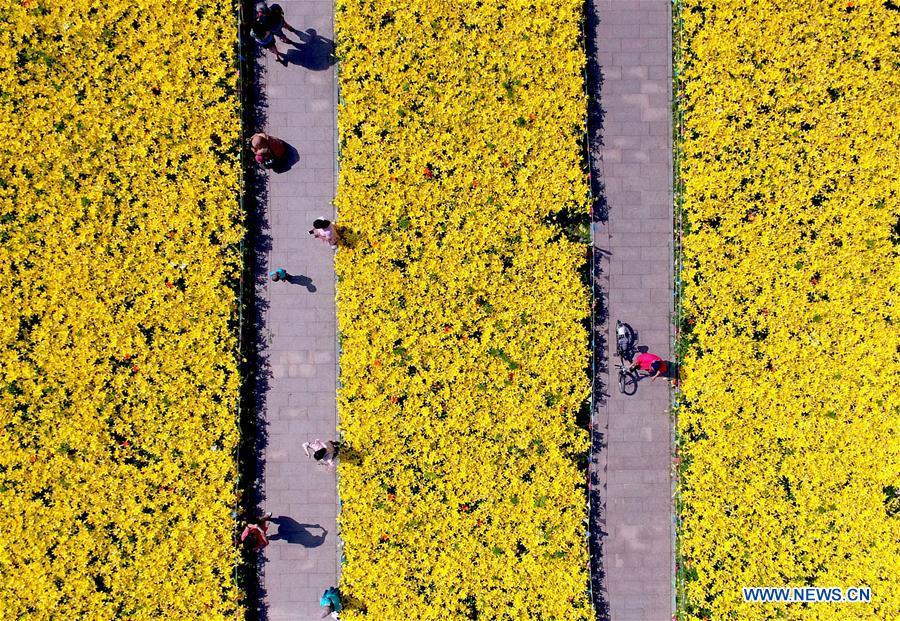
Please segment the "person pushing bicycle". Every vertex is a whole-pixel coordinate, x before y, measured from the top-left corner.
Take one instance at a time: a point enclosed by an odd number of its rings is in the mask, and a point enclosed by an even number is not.
[[[633,360],[628,370],[640,370],[648,373],[651,377],[651,382],[661,375],[667,372],[668,368],[667,364],[663,359],[656,355],[651,353],[639,353]]]

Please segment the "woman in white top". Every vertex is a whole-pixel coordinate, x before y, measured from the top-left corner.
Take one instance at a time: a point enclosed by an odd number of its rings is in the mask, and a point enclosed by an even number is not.
[[[334,249],[336,249],[340,240],[339,234],[334,224],[326,219],[319,218],[315,220],[313,224],[314,228],[308,232],[309,234],[329,244]]]
[[[324,464],[333,469],[335,466],[334,462],[337,452],[337,448],[334,442],[330,441],[323,442],[319,438],[312,442],[307,442],[302,445],[305,453],[307,457],[313,457],[316,462]]]

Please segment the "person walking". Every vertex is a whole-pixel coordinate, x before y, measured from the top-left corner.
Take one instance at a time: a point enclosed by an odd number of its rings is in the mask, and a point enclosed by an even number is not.
[[[342,610],[342,606],[338,589],[332,586],[326,589],[320,599],[320,605],[324,609],[321,619],[330,616],[335,619],[339,619],[339,614]]]
[[[667,364],[663,359],[656,355],[648,352],[644,352],[637,355],[629,368],[632,370],[637,369],[652,374],[651,378],[651,382],[661,375],[667,372],[668,368]]]
[[[272,168],[284,160],[287,154],[287,146],[285,142],[279,139],[262,132],[258,132],[251,137],[250,142],[251,149],[258,164],[268,169]]]
[[[263,515],[260,519],[247,521],[240,537],[241,542],[251,547],[254,552],[258,552],[268,545],[269,542],[266,535],[269,522],[273,515],[270,512]]]
[[[302,445],[307,458],[312,457],[317,463],[321,463],[332,469],[336,467],[334,461],[336,457],[338,448],[334,442],[330,441],[323,442],[319,438],[311,442],[306,442]]]
[[[270,6],[263,5],[258,9],[257,14],[256,21],[263,24],[266,27],[283,42],[294,44],[284,34],[284,28],[295,34],[300,35],[301,33],[286,22],[283,9],[279,4],[274,4]]]
[[[280,51],[276,46],[274,33],[262,22],[256,21],[251,28],[254,38],[263,49],[275,52],[277,61],[286,67],[288,64],[287,56]]]
[[[273,282],[286,281],[290,278],[290,274],[288,274],[284,268],[279,268],[275,270],[268,273]]]
[[[334,224],[326,219],[320,218],[313,221],[313,229],[309,231],[309,234],[331,245],[332,249],[336,249],[340,241],[340,235]]]

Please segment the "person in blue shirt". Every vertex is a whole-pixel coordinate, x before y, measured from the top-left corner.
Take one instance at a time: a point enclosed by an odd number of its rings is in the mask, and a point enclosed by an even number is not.
[[[277,282],[282,281],[286,281],[290,278],[290,274],[288,274],[284,268],[279,268],[269,273],[272,281]]]
[[[342,608],[340,600],[340,595],[338,589],[332,586],[332,587],[327,588],[320,599],[320,606],[324,607],[324,611],[322,618],[328,617],[329,615],[338,620],[338,613],[341,612]]]

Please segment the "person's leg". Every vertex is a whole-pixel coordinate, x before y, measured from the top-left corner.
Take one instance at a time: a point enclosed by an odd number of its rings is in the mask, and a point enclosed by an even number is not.
[[[270,13],[272,16],[274,23],[278,24],[278,28],[279,32],[283,27],[296,34],[300,33],[287,23],[284,17],[284,12],[281,6],[277,4],[273,4],[270,8]]]
[[[274,25],[271,32],[283,42],[288,43],[292,43],[285,35],[281,25]]]
[[[280,52],[274,40],[274,35],[272,35],[272,42],[264,48],[274,52],[276,56],[276,60],[286,66],[288,64],[286,55]]]
[[[301,34],[301,32],[290,25],[284,20],[282,20],[282,27],[286,29],[295,34]]]

